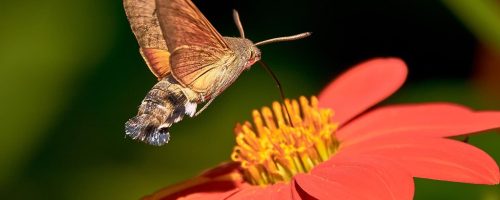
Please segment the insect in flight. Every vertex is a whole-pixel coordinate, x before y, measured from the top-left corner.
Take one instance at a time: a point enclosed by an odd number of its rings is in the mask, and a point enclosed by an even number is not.
[[[192,117],[197,115],[202,111],[241,74],[243,70],[248,69],[261,58],[261,53],[257,46],[275,42],[295,40],[309,36],[309,32],[291,36],[275,38],[255,43],[245,38],[244,32],[237,11],[232,12],[241,37],[222,37],[190,0],[123,0],[124,8],[134,34],[140,46],[140,52],[151,71],[159,80],[147,94],[139,107],[138,114],[126,122],[125,126],[126,136],[154,145],[160,146],[168,142],[170,138],[169,129],[171,125],[180,121],[186,115]],[[205,103],[201,110],[195,111],[199,103]]]

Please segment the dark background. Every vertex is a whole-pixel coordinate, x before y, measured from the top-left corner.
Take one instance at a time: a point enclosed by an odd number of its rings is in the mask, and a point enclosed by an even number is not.
[[[245,73],[201,115],[192,119],[186,119],[172,128],[172,141],[167,145],[159,148],[145,145],[124,137],[123,123],[135,114],[143,97],[156,81],[140,57],[137,44],[130,29],[120,1],[85,0],[79,1],[50,0],[42,1],[25,0],[21,1],[2,1],[0,8],[0,86],[1,92],[0,199],[135,199],[168,185],[196,175],[201,171],[228,159],[234,143],[232,130],[235,124],[250,119],[251,110],[260,108],[280,98],[272,79],[257,65]],[[451,1],[420,0],[408,1],[391,0],[377,1],[366,0],[346,1],[243,0],[239,1],[217,0],[193,1],[223,36],[239,36],[231,15],[233,7],[239,10],[247,37],[255,42],[274,37],[312,31],[311,38],[261,47],[263,58],[278,76],[288,97],[295,98],[301,95],[314,95],[337,75],[353,65],[369,58],[391,56],[400,57],[406,61],[410,69],[409,80],[399,92],[384,103],[401,103],[435,101],[449,101],[463,104],[476,109],[500,109],[499,49],[494,30],[500,29],[500,19],[496,27],[466,16],[467,10],[478,8]],[[500,199],[499,186],[482,186],[424,180],[416,181],[416,199]],[[498,161],[500,157],[499,133],[471,137],[471,143],[482,148]],[[500,10],[492,0],[478,15]]]

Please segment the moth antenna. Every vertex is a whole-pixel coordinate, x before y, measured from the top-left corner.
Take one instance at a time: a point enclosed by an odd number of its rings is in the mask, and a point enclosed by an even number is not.
[[[285,102],[285,96],[284,91],[277,77],[264,61],[260,60],[258,61],[261,65],[271,76],[275,82],[277,87],[278,87],[280,94],[280,96],[283,102]],[[290,113],[287,106],[284,106],[290,123],[292,127],[294,126],[292,121],[291,118]]]
[[[288,41],[298,40],[309,36],[313,33],[311,32],[304,32],[306,33],[296,34],[298,35],[287,36],[275,38],[270,39],[262,41],[255,43],[255,46],[265,45],[266,44],[279,42]]]
[[[233,18],[235,23],[237,27],[241,37],[244,38],[245,38],[245,35],[243,27],[237,10],[233,9]]]

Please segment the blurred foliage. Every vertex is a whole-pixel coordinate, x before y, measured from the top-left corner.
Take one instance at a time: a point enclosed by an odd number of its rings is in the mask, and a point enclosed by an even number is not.
[[[488,44],[495,48],[500,53],[500,1],[496,0],[473,0],[475,1],[467,0],[442,0],[464,23],[469,29],[477,35],[477,36],[483,43]]]
[[[233,143],[232,129],[236,123],[250,119],[250,111],[280,99],[272,79],[257,65],[245,73],[205,111],[198,117],[184,120],[172,128],[172,141],[164,147],[152,147],[124,138],[123,123],[137,112],[137,107],[145,94],[156,81],[143,62],[137,50],[137,45],[126,20],[120,1],[81,0],[77,1],[48,0],[43,1],[24,0],[20,1],[2,1],[0,9],[0,56],[1,132],[0,149],[0,199],[136,199],[162,187],[193,176],[205,169],[228,159]],[[353,1],[244,1],[212,0],[214,1],[194,1],[223,35],[238,35],[231,17],[231,9],[236,7],[240,11],[247,36],[256,41],[272,37],[313,30],[313,37],[300,41],[266,46],[262,48],[263,58],[276,72],[289,98],[315,94],[334,77],[353,64],[374,56],[398,56],[406,60],[410,68],[410,82],[387,103],[438,101],[453,101],[479,109],[500,109],[497,105],[485,104],[472,81],[477,40],[439,1],[428,0],[403,2],[398,0],[376,1],[363,0]],[[498,199],[500,192],[495,186],[480,186],[424,180],[417,180],[416,199],[446,198],[463,199]],[[472,142],[500,161],[499,133],[471,137]]]
[[[57,123],[56,117],[63,111],[70,97],[79,91],[74,91],[75,78],[96,69],[95,63],[99,62],[110,49],[115,24],[105,16],[106,5],[98,4],[90,1],[70,2],[60,0],[42,1],[25,1],[3,2],[0,11],[0,26],[4,27],[0,31],[0,75],[1,82],[0,86],[2,102],[0,108],[4,113],[0,115],[2,139],[0,143],[0,187],[6,184],[8,177],[14,178],[20,167],[35,154],[45,137],[44,132],[52,123]],[[94,10],[94,14],[89,16],[86,10]],[[95,30],[106,30],[100,32]]]

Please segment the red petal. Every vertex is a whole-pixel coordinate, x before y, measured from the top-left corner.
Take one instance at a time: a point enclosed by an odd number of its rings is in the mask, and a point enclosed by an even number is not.
[[[449,139],[441,138],[429,138],[387,137],[380,137],[375,139],[369,140],[349,146],[341,148],[337,155],[347,156],[364,155],[374,155],[383,156],[389,159],[393,159],[399,163],[415,177],[434,179],[439,180],[479,184],[498,184],[500,181],[500,174],[498,166],[490,156],[481,150],[475,147],[465,143]]]
[[[339,140],[343,142],[343,145],[348,145],[381,136],[394,134],[395,135],[439,137],[445,137],[477,132],[500,127],[500,112],[473,112],[467,108],[462,106],[449,103],[429,103],[425,104],[417,104],[390,106],[379,108],[372,111],[361,116],[343,127],[336,133]]]
[[[401,165],[387,158],[374,156],[362,156],[344,157],[336,156],[328,161],[317,166],[311,173],[342,185],[349,189],[352,193],[356,193],[364,199],[381,200],[409,200],[413,199],[414,189],[413,179],[410,173],[401,168]]]
[[[191,194],[187,196],[179,198],[172,198],[172,200],[176,199],[189,200],[216,200],[225,199],[242,189],[239,188],[237,188],[226,192],[218,193],[197,193]]]
[[[232,193],[227,191],[234,191],[235,189],[239,189],[240,186],[233,182],[228,180],[225,181],[209,181],[198,184],[199,183],[195,183],[189,187],[185,188],[181,188],[181,189],[177,191],[176,185],[167,188],[148,196],[142,198],[145,200],[172,200],[187,196],[192,196],[190,197],[195,199],[199,197],[203,197],[207,196],[207,198],[212,196],[217,199],[222,199],[216,197],[222,197],[227,196]],[[182,183],[185,185],[189,185],[191,183]],[[179,187],[184,187],[183,185]]]
[[[257,199],[263,199],[264,196],[265,198],[264,188],[263,188],[256,186],[253,186],[249,187],[239,191],[233,195],[226,199],[236,200],[239,199],[248,199],[252,198]]]
[[[271,199],[282,200],[288,200],[292,199],[291,192],[291,188],[290,184],[277,184],[270,186],[268,190],[272,191],[271,193],[270,191],[271,197]]]
[[[258,186],[252,186],[248,188],[242,190],[236,193],[227,199],[241,199],[243,200],[250,199],[267,200],[265,199],[274,200],[288,200],[292,199],[291,195],[291,191],[290,184],[288,184],[279,183],[273,185],[264,187]]]
[[[354,200],[360,200],[367,199],[360,196],[358,191],[354,188],[350,188],[345,186],[340,183],[332,181],[314,174],[299,174],[294,177],[295,191],[301,189],[309,195],[316,199],[331,199]],[[302,196],[299,194],[295,194],[294,199],[309,199],[309,198]],[[296,195],[300,195],[299,198],[296,197]]]
[[[292,199],[294,200],[307,199],[311,199],[315,198],[311,196],[306,193],[298,185],[294,179],[291,184],[291,190],[292,188],[291,194],[292,192]],[[311,198],[306,198],[309,197]]]
[[[403,83],[406,78],[407,72],[406,66],[402,60],[395,58],[378,58],[362,63],[347,71],[327,86],[319,95],[319,106],[322,107],[332,108],[335,112],[334,120],[342,124],[346,122],[367,109],[386,98],[397,90]]]
[[[200,198],[211,198],[220,199],[223,197],[230,195],[235,191],[248,186],[249,185],[245,184],[237,163],[230,162],[228,163],[224,163],[216,167],[205,172],[199,176],[171,186],[169,186],[143,198],[145,200],[150,200],[163,199],[161,200],[176,199],[188,196],[193,199]]]

